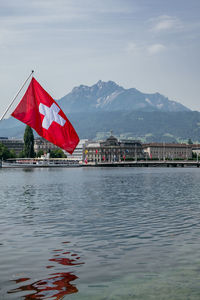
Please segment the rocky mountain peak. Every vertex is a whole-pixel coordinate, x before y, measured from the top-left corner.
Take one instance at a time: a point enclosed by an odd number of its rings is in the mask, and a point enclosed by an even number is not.
[[[59,100],[61,106],[67,110],[65,111],[78,112],[101,111],[169,111],[174,112],[179,111],[189,111],[189,109],[176,101],[172,101],[157,92],[153,94],[145,94],[134,88],[126,89],[111,81],[104,82],[106,81],[99,80],[98,82],[91,86],[81,85],[73,89],[71,93]]]

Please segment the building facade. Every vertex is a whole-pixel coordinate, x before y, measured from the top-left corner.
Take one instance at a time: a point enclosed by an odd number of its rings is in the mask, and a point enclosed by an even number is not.
[[[85,161],[85,163],[91,163],[114,162],[118,162],[127,160],[131,160],[144,159],[144,155],[141,143],[138,141],[130,140],[126,140],[118,141],[114,136],[110,136],[106,141],[98,142],[89,142],[84,145],[83,152],[83,161]]]
[[[57,146],[51,143],[43,138],[36,138],[34,141],[34,150],[36,153],[40,151],[41,150],[47,153],[51,151],[51,150],[60,149]]]
[[[176,144],[158,143],[151,143],[147,144],[143,144],[143,148],[144,152],[145,153],[147,158],[153,159],[164,160],[186,159],[191,159],[192,157],[192,149],[191,145],[185,144]]]
[[[81,139],[75,149],[73,153],[74,154],[70,154],[65,151],[65,155],[66,154],[68,159],[70,160],[82,162],[83,158],[83,150],[84,144],[88,142],[88,139]]]
[[[200,156],[200,144],[192,144],[190,145],[192,149],[192,153],[195,154],[197,159],[199,160]]]
[[[24,146],[24,141],[21,139],[10,139],[3,137],[0,138],[0,143],[1,143],[5,146],[10,150],[13,150],[16,154],[17,155],[23,150]]]

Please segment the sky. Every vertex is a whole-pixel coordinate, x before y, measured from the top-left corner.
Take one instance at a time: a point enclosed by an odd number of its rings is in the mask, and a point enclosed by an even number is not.
[[[70,92],[74,87],[82,84],[91,86],[99,80],[107,81],[111,80],[126,88],[135,88],[145,93],[152,93],[159,92],[170,99],[181,103],[191,109],[200,111],[200,8],[199,0],[78,0],[0,0],[0,117],[14,97],[29,74],[34,70],[34,76],[54,99],[59,99]],[[15,102],[19,102],[23,94],[22,92]],[[6,116],[13,112],[14,105]]]

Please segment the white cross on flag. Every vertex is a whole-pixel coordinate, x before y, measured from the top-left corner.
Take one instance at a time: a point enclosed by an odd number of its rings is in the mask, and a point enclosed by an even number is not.
[[[72,125],[63,112],[59,106],[53,99],[40,85],[33,77],[31,82],[24,96],[12,114],[12,116],[33,128],[41,136],[52,143],[72,154],[77,145],[79,141],[79,138],[77,134]]]
[[[47,106],[41,103],[40,103],[39,107],[39,111],[43,116],[44,114],[44,118],[42,123],[42,127],[48,130],[53,121],[54,121],[62,126],[64,126],[65,122],[66,122],[58,113],[60,112],[60,108],[54,103],[52,104],[50,108]]]

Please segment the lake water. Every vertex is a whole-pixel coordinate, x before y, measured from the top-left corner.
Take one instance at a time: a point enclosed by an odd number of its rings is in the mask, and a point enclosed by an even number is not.
[[[57,299],[128,300],[132,299],[151,300],[200,300],[200,168],[89,168],[15,169],[0,169],[0,300],[19,299]]]

